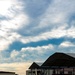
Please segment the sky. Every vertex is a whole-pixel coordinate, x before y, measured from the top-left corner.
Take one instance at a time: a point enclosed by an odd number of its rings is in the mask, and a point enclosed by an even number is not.
[[[31,63],[35,61],[39,62],[43,62],[51,55],[56,52],[60,52],[75,53],[75,0],[0,0],[0,70],[5,71],[14,71],[20,75],[25,75],[26,70],[30,65]]]

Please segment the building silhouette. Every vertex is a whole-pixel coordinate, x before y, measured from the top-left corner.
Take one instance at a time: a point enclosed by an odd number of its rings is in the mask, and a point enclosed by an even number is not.
[[[55,53],[48,58],[45,62],[40,64],[40,66],[38,63],[34,62],[32,64],[26,72],[26,75],[75,75],[75,54],[73,53],[63,53],[57,52]]]
[[[12,72],[0,71],[0,75],[19,75],[14,73],[16,72]]]

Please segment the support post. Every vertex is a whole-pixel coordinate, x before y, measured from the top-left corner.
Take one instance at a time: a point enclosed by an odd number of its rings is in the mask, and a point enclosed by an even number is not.
[[[63,69],[63,75],[64,73],[64,67]]]
[[[31,70],[31,75],[32,75],[32,68]]]
[[[74,66],[73,68],[73,75],[74,75]]]
[[[37,69],[35,69],[35,75],[37,75]]]
[[[57,75],[58,73],[58,68],[57,70]]]

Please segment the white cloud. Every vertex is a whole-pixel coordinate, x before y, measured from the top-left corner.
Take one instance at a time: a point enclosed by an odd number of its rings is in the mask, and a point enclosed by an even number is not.
[[[64,1],[60,0],[56,1],[57,0],[53,0],[53,1],[49,6],[45,13],[40,17],[40,22],[37,26],[36,24],[34,28],[33,26],[33,29],[29,31],[34,31],[34,32],[39,30],[41,27],[42,29],[45,28],[43,29],[49,28],[47,32],[46,31],[42,33],[41,34],[41,30],[39,31],[39,35],[26,37],[22,36],[18,39],[23,43],[35,42],[43,40],[46,40],[54,38],[68,37],[75,38],[75,25],[71,24],[68,24],[68,22],[70,18],[73,14],[75,12],[74,8],[75,6],[74,2],[75,4],[75,1],[74,0],[70,1],[71,0],[66,0],[66,2],[63,0]],[[68,27],[71,26],[71,28]]]
[[[41,53],[43,53],[48,50],[53,50],[54,46],[53,48],[53,45],[50,44],[46,46],[42,46],[32,47],[23,48],[22,47],[21,52],[30,51],[28,52],[36,51],[40,54]]]
[[[50,31],[39,34],[40,35],[26,37],[22,36],[20,36],[19,41],[21,41],[23,43],[38,42],[36,41],[46,40],[54,38],[58,38],[67,37],[71,38],[69,37],[74,38],[75,38],[75,27],[74,26],[70,28],[66,28],[69,26],[66,24],[63,25],[55,28]]]
[[[18,51],[14,50],[13,50],[10,56],[12,58],[16,57],[19,53]]]
[[[52,37],[55,37],[53,36],[58,37],[61,35],[62,36],[66,35],[64,34],[66,33],[72,36],[73,38],[74,34],[73,30],[72,29],[72,34],[70,34],[70,31],[66,32],[68,29],[66,29],[66,24],[67,26],[67,27],[71,27],[72,25],[73,24],[69,24],[69,23],[71,19],[71,16],[72,18],[75,12],[74,8],[75,10],[74,6],[75,8],[75,1],[73,0],[72,1],[68,0],[64,1],[66,0],[61,1],[63,0],[57,0],[59,1],[53,0],[52,2],[44,13],[39,19],[40,19],[40,21],[38,25],[34,25],[36,26],[32,28],[32,31],[35,32],[36,31],[37,33],[38,29],[40,33],[44,33],[42,32],[46,33],[45,30],[51,32],[52,32],[54,29],[55,33],[54,32]],[[64,25],[64,29],[62,31],[60,28],[60,32],[59,30],[57,31],[57,29],[58,29],[62,26]],[[43,31],[44,32],[41,31],[42,29]],[[49,35],[48,33],[47,37]],[[74,27],[75,29],[75,24]],[[55,32],[59,32],[58,33],[57,33]]]
[[[58,38],[62,37],[66,35],[66,32],[63,27],[59,27],[58,29],[53,29],[52,31],[43,33],[36,36],[30,36],[28,37],[20,36],[19,41],[21,41],[23,43],[35,42],[43,40],[46,40],[54,38]]]
[[[8,46],[11,42],[5,39],[0,38],[0,51],[8,48]]]
[[[25,25],[28,24],[28,19],[27,15],[23,14],[23,13],[19,14],[17,16],[10,20],[5,20],[0,22],[1,29],[7,30],[6,29],[10,30],[12,29],[15,30],[13,29],[18,29],[23,26],[24,23]]]
[[[9,61],[12,61],[12,62],[18,62],[19,61],[19,62],[29,61],[32,60],[31,56],[33,57],[36,57],[36,60],[37,60],[37,57],[39,57],[41,53],[42,56],[44,53],[46,53],[47,51],[52,51],[54,49],[54,46],[50,44],[45,46],[37,46],[37,47],[26,47],[26,48],[23,48],[20,50],[18,52],[17,50],[14,50],[11,52],[10,57],[8,59],[6,58],[6,61],[10,60]],[[31,55],[28,54],[28,53],[31,53]],[[30,60],[28,60],[29,58]],[[34,53],[35,52],[35,53]],[[26,58],[26,59],[25,59]],[[27,59],[27,60],[26,59]],[[40,60],[40,59],[39,59]]]
[[[0,0],[0,15],[4,16],[8,18],[12,18],[17,15],[16,12],[19,12],[17,13],[21,12],[22,8],[23,10],[22,2],[20,2],[17,0]],[[9,14],[10,14],[10,15],[9,16]]]
[[[75,26],[73,26],[67,30],[67,36],[73,38],[75,38]]]
[[[8,51],[4,52],[6,51],[0,52],[0,63],[5,63],[5,62],[9,63],[14,62],[20,62],[18,63],[25,62],[30,61],[30,62],[34,59],[30,57],[35,57],[34,61],[35,60],[39,61],[43,61],[43,59],[40,59],[43,57],[39,58],[39,57],[44,55],[46,53],[50,51],[53,51],[54,50],[54,46],[50,44],[48,45],[42,46],[32,47],[28,47],[24,48],[26,47],[22,48],[20,49],[22,50],[17,51],[19,50],[13,50],[10,52],[6,52]]]
[[[11,1],[13,0],[1,0],[0,3],[3,4],[4,2],[5,5],[4,6],[2,5],[0,6],[3,6],[4,10],[3,8],[1,13],[0,11],[0,15],[4,16],[5,17],[7,18],[5,19],[0,21],[0,42],[1,40],[0,45],[0,51],[5,50],[9,47],[9,45],[20,37],[20,35],[15,31],[20,30],[18,29],[28,24],[29,22],[29,17],[23,12],[23,8],[22,3],[16,0]]]
[[[17,41],[15,40],[20,41],[25,44],[28,43],[33,42],[37,42],[42,40],[46,40],[55,38],[68,37],[75,38],[75,26],[74,21],[71,25],[70,23],[71,28],[69,28],[69,24],[67,24],[67,23],[73,12],[75,12],[74,8],[75,6],[75,2],[74,0],[70,1],[71,0],[66,0],[66,2],[61,0],[56,1],[56,0],[51,4],[50,5],[48,9],[46,11],[41,17],[41,21],[40,21],[39,25],[35,25],[34,30],[33,28],[34,33],[36,29],[37,30],[39,31],[39,34],[35,36],[23,36],[19,34],[19,33],[15,31],[20,29],[19,28],[23,27],[23,26],[25,27],[29,22],[29,16],[22,11],[22,7],[24,7],[19,4],[17,0],[13,0],[12,6],[10,5],[11,1],[10,4],[8,1],[8,7],[10,7],[9,11],[8,8],[0,9],[1,11],[2,9],[1,16],[2,15],[5,16],[7,20],[1,20],[0,23],[0,51],[3,50],[7,49],[12,42]],[[50,50],[55,50],[54,46],[52,45],[46,45],[48,46],[43,46],[31,47],[23,48],[19,51],[13,50],[11,53],[9,58],[2,59],[4,58],[2,57],[0,58],[1,62],[7,61],[10,62],[13,60],[13,62],[21,61],[21,62],[26,60],[22,59],[27,56],[26,51],[32,52],[33,53],[32,56],[34,56],[38,54],[42,54]],[[71,46],[71,47],[75,45],[70,42],[64,42],[60,44],[60,47],[67,47]],[[41,33],[40,34],[39,28],[45,28],[47,27],[51,29],[48,29],[48,31]],[[5,11],[3,10],[7,10],[5,13],[2,13],[3,12]],[[36,53],[34,55],[34,52],[38,52]],[[28,30],[31,28],[27,29]],[[7,0],[9,1],[11,0]]]
[[[36,36],[26,37],[22,37],[21,36],[20,41],[24,43],[35,42],[43,40],[46,40],[54,38],[60,38],[64,36],[66,36],[66,31],[64,27],[64,25],[60,27],[56,29],[56,28],[51,31],[40,34]]]
[[[52,29],[49,31],[42,33],[38,34],[40,35],[26,37],[25,35],[25,37],[20,35],[19,33],[13,31],[16,30],[20,30],[18,29],[28,24],[29,23],[29,19],[28,15],[27,15],[21,11],[19,10],[22,10],[22,7],[20,3],[16,0],[17,1],[12,1],[14,2],[10,5],[12,5],[10,8],[10,9],[7,15],[4,16],[6,17],[10,17],[10,19],[6,20],[0,22],[0,30],[1,34],[0,34],[2,39],[0,40],[5,40],[3,46],[5,46],[5,48],[1,47],[1,51],[2,50],[6,49],[6,46],[8,49],[8,47],[11,43],[17,39],[18,40],[22,42],[23,43],[35,42],[43,40],[46,40],[54,38],[60,38],[65,36],[74,38],[75,37],[75,33],[74,30],[75,32],[75,27],[74,27],[67,29],[65,28],[69,26],[66,22],[67,22],[70,13],[74,12],[74,9],[73,11],[75,4],[71,4],[75,2],[71,1],[69,1],[67,0],[65,4],[65,2],[60,0],[58,1],[53,0],[55,1],[51,4],[50,5],[49,7],[43,15],[42,14],[41,20],[39,26],[38,24],[34,30],[37,29],[35,30],[39,30],[39,28],[48,27],[46,26],[50,27],[50,25]],[[11,7],[13,6],[14,4],[14,7]],[[20,13],[17,13],[18,11]],[[9,1],[10,3],[10,0]],[[16,11],[17,9],[17,12]]]
[[[14,32],[5,32],[4,30],[4,34],[2,31],[0,38],[0,51],[7,49],[8,49],[9,45],[20,37],[20,35]]]
[[[53,2],[50,4],[49,8],[46,11],[42,16],[40,24],[38,25],[38,27],[46,27],[48,25],[48,26],[60,26],[60,24],[63,24],[69,20],[70,16],[75,12],[74,7],[75,7],[75,4],[74,3],[75,3],[75,1],[74,0],[70,1],[70,0],[67,0],[65,1],[64,0],[62,1],[62,0],[58,0],[57,2],[56,0],[53,0]],[[60,23],[60,24],[59,23]],[[59,25],[58,24],[59,24]]]
[[[72,42],[64,41],[66,42],[62,42],[59,46],[60,47],[74,47],[75,45],[75,44],[71,43]]]
[[[0,0],[0,14],[2,15],[6,15],[8,11],[8,10],[11,6],[12,5],[12,1],[10,0]]]

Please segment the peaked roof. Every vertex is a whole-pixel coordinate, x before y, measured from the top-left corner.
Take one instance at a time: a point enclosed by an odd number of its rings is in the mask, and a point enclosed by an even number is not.
[[[43,63],[39,63],[33,62],[31,66],[30,65],[29,69],[37,69],[35,68],[39,69],[42,64]]]
[[[43,66],[75,66],[75,56],[74,58],[75,55],[63,53],[55,52],[57,53],[55,53],[48,58],[42,65]]]

